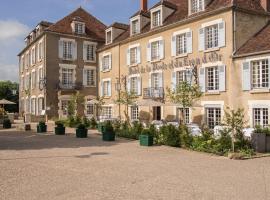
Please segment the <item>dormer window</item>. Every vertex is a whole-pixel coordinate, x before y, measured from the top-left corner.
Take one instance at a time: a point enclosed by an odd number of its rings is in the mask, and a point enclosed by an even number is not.
[[[84,25],[81,23],[75,23],[75,33],[79,34],[83,34],[85,32],[83,31]]]
[[[112,43],[112,29],[110,29],[106,31],[106,44],[108,44]]]
[[[161,10],[156,10],[158,11],[154,11],[152,14],[152,28],[153,28],[157,27],[161,25]]]
[[[204,10],[204,0],[190,0],[190,13],[193,14]]]
[[[140,33],[139,19],[134,19],[136,20],[131,21],[131,31],[132,35],[134,35]]]
[[[82,20],[81,18],[75,18],[71,25],[73,33],[78,34],[85,34],[85,24]]]

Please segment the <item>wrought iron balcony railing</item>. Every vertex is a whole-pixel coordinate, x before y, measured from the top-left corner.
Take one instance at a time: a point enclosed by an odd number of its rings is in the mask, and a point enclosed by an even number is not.
[[[61,81],[58,85],[58,89],[65,90],[80,90],[82,87],[82,83],[61,83]]]
[[[152,87],[148,88],[144,88],[143,91],[143,98],[146,99],[163,99],[165,94],[164,93],[164,88],[162,87],[154,88],[156,87]]]

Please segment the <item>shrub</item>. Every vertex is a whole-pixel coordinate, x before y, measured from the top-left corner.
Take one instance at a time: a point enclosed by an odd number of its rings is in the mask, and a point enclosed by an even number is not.
[[[187,126],[184,125],[180,125],[179,128],[181,143],[182,143],[181,146],[185,148],[190,148],[192,145],[193,140],[193,136],[190,134],[188,129]]]
[[[260,126],[256,126],[255,129],[254,133],[260,133],[265,134],[270,136],[270,128],[266,128],[268,127],[264,128]]]
[[[130,133],[130,137],[133,139],[137,139],[137,140],[139,139],[139,135],[140,135],[143,129],[143,125],[139,122],[135,121],[136,122],[133,122],[132,126],[129,132]]]
[[[153,136],[151,134],[151,131],[148,129],[143,129],[141,133],[141,135]]]
[[[164,144],[169,146],[176,147],[180,147],[181,143],[180,145],[180,133],[178,129],[175,126],[171,125],[167,125],[169,126],[165,126],[161,127],[160,132],[161,137],[165,138],[164,139]]]
[[[111,121],[106,121],[105,123],[105,127],[104,125],[106,132],[114,133],[114,129]]]
[[[90,120],[90,123],[89,124],[91,129],[96,129],[97,127],[97,122],[95,118],[93,116]]]
[[[55,120],[55,125],[58,127],[64,127],[64,122],[60,120],[56,121]]]
[[[82,123],[78,125],[77,128],[78,129],[86,129],[86,128],[85,124]]]
[[[10,127],[11,129],[11,123],[10,119],[4,119],[3,122],[3,128],[9,129]]]
[[[39,126],[45,126],[47,124],[43,121],[40,121],[39,124]]]
[[[113,122],[113,127],[116,133],[118,134],[121,130],[121,125],[122,125],[120,120],[117,120]]]
[[[88,129],[90,126],[90,120],[86,117],[84,116],[82,120],[82,122]]]

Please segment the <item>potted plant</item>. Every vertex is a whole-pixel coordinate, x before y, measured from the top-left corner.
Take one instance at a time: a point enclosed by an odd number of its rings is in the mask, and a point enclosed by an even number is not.
[[[76,137],[79,138],[87,138],[88,136],[88,130],[85,125],[81,123],[81,124],[78,125],[76,131]]]
[[[45,122],[44,121],[40,121],[38,125],[37,126],[37,133],[43,133],[47,132],[47,126]]]
[[[115,141],[115,132],[111,122],[109,121],[107,121],[103,127],[102,125],[102,137],[103,141]]]
[[[97,127],[97,123],[95,118],[93,116],[90,120],[90,128],[92,129],[96,129]]]
[[[97,125],[98,130],[101,134],[102,130],[103,125],[104,127],[104,122],[99,122]]]
[[[55,124],[56,125],[55,130],[55,134],[58,135],[65,135],[65,127],[63,122],[61,121],[56,121]]]
[[[153,144],[153,137],[150,130],[148,129],[144,129],[141,133],[140,138],[139,136],[140,141],[140,145],[143,146],[152,146]]]
[[[10,129],[11,127],[11,123],[10,119],[4,119],[3,122],[3,128],[6,129]]]

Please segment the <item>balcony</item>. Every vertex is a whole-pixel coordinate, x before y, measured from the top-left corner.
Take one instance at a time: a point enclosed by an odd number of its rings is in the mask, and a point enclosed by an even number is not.
[[[78,90],[82,89],[82,83],[62,83],[60,82],[57,86],[58,89],[61,90]]]
[[[164,89],[163,87],[153,88],[155,87],[152,87],[148,88],[144,88],[143,91],[143,98],[146,99],[163,99],[165,94],[164,93]]]

